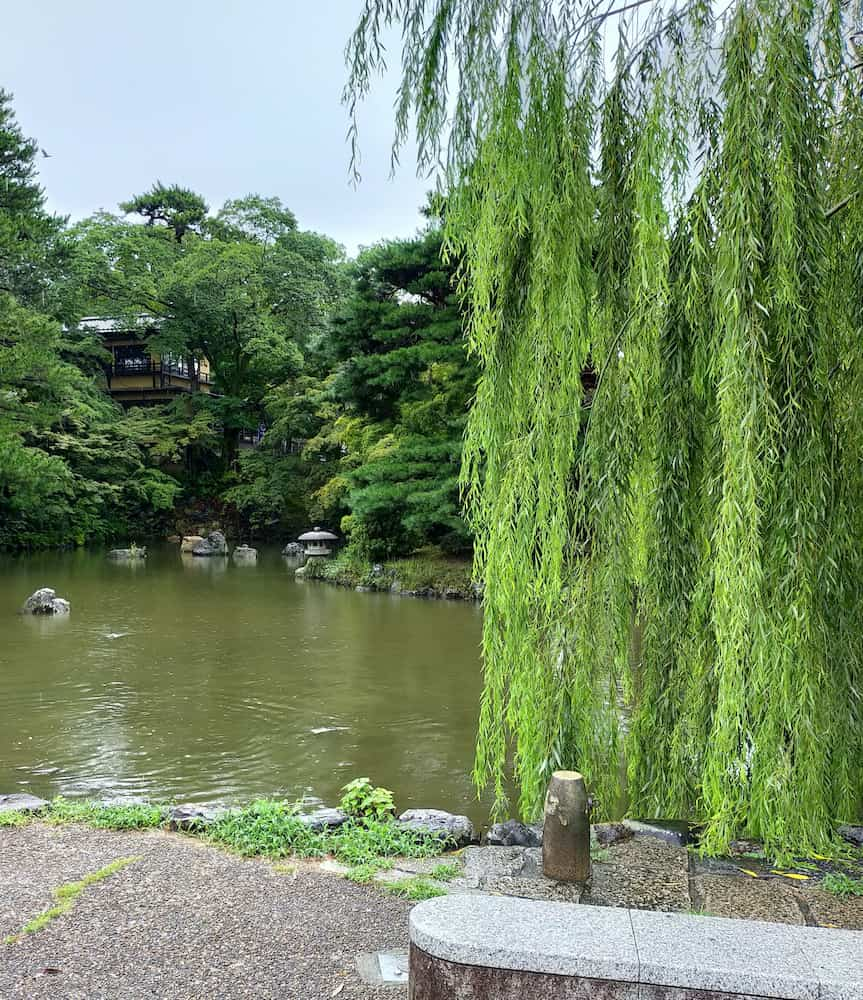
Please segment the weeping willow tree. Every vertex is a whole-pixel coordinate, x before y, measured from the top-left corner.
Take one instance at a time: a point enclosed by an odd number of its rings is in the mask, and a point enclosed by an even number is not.
[[[705,848],[720,852],[738,835],[759,836],[776,855],[827,848],[836,823],[859,815],[863,793],[863,290],[863,116],[859,8],[838,0],[733,0],[727,9],[703,0],[669,6],[646,0],[367,0],[349,49],[348,103],[354,111],[386,59],[385,41],[402,27],[402,79],[396,108],[395,155],[415,127],[420,167],[436,173],[446,197],[446,249],[457,262],[480,379],[466,437],[463,478],[467,513],[476,535],[476,571],[485,582],[484,684],[475,769],[477,786],[492,785],[502,810],[511,765],[525,816],[537,813],[551,769],[577,766],[610,809],[625,786],[633,813],[687,816],[705,823]]]

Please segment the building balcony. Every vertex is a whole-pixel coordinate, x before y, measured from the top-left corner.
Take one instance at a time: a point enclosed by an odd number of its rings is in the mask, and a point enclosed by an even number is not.
[[[108,390],[120,403],[146,402],[151,401],[156,402],[175,398],[178,394],[203,392],[209,394],[211,390],[209,373],[205,371],[194,373],[184,363],[139,359],[124,359],[104,367]]]

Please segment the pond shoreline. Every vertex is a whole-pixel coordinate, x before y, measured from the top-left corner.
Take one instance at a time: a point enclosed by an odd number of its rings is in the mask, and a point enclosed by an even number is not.
[[[363,563],[342,555],[330,558],[311,557],[295,571],[298,579],[319,581],[360,592],[390,593],[398,596],[442,600],[477,602],[482,601],[483,587],[472,580],[472,566],[469,561],[422,557],[401,559],[383,563]]]

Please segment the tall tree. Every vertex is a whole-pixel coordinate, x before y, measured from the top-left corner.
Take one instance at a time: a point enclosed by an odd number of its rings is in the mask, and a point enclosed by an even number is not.
[[[23,137],[6,94],[0,94],[0,443],[0,549],[69,544],[110,537],[134,527],[139,532],[151,514],[170,509],[180,484],[150,466],[135,427],[127,422],[98,382],[102,350],[91,338],[64,331],[54,317],[66,315],[71,307],[64,275],[69,249],[60,221],[45,211],[43,194],[36,181],[37,143]]]
[[[470,551],[470,536],[459,510],[458,474],[468,401],[474,389],[476,370],[467,359],[460,312],[453,285],[453,269],[441,260],[441,229],[435,226],[413,239],[386,241],[362,252],[355,264],[353,290],[335,319],[328,343],[337,363],[333,392],[349,414],[367,427],[362,437],[348,420],[343,428],[362,448],[349,448],[338,473],[351,518],[346,522],[354,548],[372,559],[408,552],[423,544],[438,544],[451,551]]]
[[[214,217],[207,217],[204,200],[190,191],[158,185],[151,191],[122,205],[123,210],[143,214],[148,222],[140,225],[102,214],[80,226],[79,274],[94,310],[133,318],[142,311],[160,319],[157,331],[149,336],[151,348],[181,356],[207,357],[213,367],[216,396],[198,402],[212,408],[223,429],[223,461],[228,469],[235,465],[240,432],[258,427],[264,416],[263,399],[271,389],[301,370],[304,349],[322,330],[331,305],[338,294],[341,247],[322,235],[299,230],[294,214],[277,199],[253,195],[228,202]]]
[[[383,59],[382,32],[395,20],[404,26],[403,82],[396,114],[397,145],[416,120],[421,167],[445,163],[447,251],[460,261],[470,343],[482,372],[469,423],[463,476],[485,595],[485,681],[476,766],[477,783],[493,782],[501,805],[510,745],[525,813],[537,812],[549,770],[563,764],[585,770],[607,804],[616,800],[622,712],[633,715],[624,742],[632,810],[704,820],[706,848],[721,852],[735,834],[762,837],[771,852],[827,849],[835,823],[857,815],[863,804],[863,576],[859,571],[863,521],[855,499],[863,486],[861,310],[863,114],[858,51],[859,10],[835,0],[736,0],[723,12],[703,0],[675,4],[465,0],[430,7],[419,0],[368,0],[350,48],[349,101],[356,105]]]

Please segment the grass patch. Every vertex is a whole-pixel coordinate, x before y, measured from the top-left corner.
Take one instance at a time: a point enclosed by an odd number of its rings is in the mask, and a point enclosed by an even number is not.
[[[4,944],[16,943],[28,935],[38,932],[54,920],[70,911],[79,895],[88,887],[109,877],[128,865],[140,860],[140,856],[118,859],[99,870],[85,875],[81,880],[63,885],[54,890],[52,894],[56,904],[37,916],[22,927],[20,931],[3,939]]]
[[[49,824],[82,823],[95,828],[115,830],[136,830],[156,828],[162,825],[167,811],[165,807],[141,803],[119,804],[105,804],[89,801],[72,801],[59,797],[52,802],[49,810],[40,819]]]
[[[24,826],[31,822],[34,818],[33,814],[16,811],[9,811],[5,812],[0,812],[0,828],[7,827],[19,827]]]
[[[461,875],[462,870],[460,865],[453,863],[442,863],[433,868],[430,873],[430,877],[438,881],[445,882],[451,881]]]
[[[433,857],[454,846],[433,835],[405,829],[391,822],[367,820],[363,821],[349,821],[331,832],[326,839],[331,853],[339,860],[354,866],[374,861],[380,858],[401,857],[420,858]]]
[[[367,862],[353,867],[346,872],[344,876],[347,879],[358,884],[367,884],[371,882],[379,871],[388,870],[392,869],[393,863],[391,859],[382,858],[372,862]]]
[[[259,856],[275,859],[291,856],[304,857],[320,857],[330,854],[354,868],[390,857],[432,857],[446,849],[446,844],[436,837],[404,829],[389,821],[352,819],[338,828],[315,832],[297,816],[297,806],[288,803],[260,800],[243,809],[233,811],[210,826],[207,832],[208,839],[246,857]]]
[[[276,859],[294,855],[301,857],[319,857],[328,853],[326,834],[313,831],[298,818],[296,806],[281,802],[258,799],[246,808],[232,811],[212,824],[207,830],[206,837],[212,842],[220,844],[245,857],[260,856]]]
[[[821,883],[822,887],[828,892],[842,899],[863,896],[863,879],[854,879],[843,873],[828,873]]]
[[[433,883],[426,877],[422,876],[414,877],[392,882],[382,883],[382,887],[388,892],[398,897],[412,901],[420,901],[446,895],[446,890],[440,886]]]

